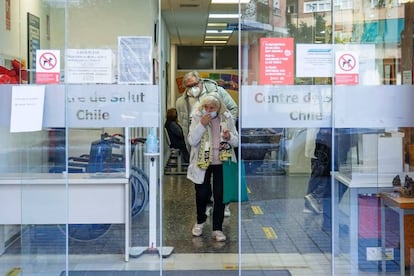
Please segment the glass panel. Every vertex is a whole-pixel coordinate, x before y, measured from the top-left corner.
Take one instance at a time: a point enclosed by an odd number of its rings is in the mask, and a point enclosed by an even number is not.
[[[0,153],[0,195],[2,214],[0,218],[0,273],[14,275],[70,275],[75,270],[87,272],[106,270],[115,275],[130,257],[137,257],[135,264],[145,269],[160,270],[160,255],[150,255],[150,260],[139,255],[147,252],[152,253],[162,247],[159,226],[160,202],[157,197],[158,191],[160,148],[159,114],[160,88],[159,61],[152,58],[160,55],[155,48],[159,5],[153,1],[132,3],[127,1],[3,1],[6,5],[7,31],[0,30],[1,100],[0,133],[3,149]]]
[[[333,23],[335,48],[335,83],[334,90],[336,147],[334,152],[338,165],[335,169],[334,178],[334,229],[334,270],[355,275],[365,273],[405,274],[404,267],[409,257],[409,243],[403,239],[408,230],[398,223],[398,212],[404,209],[398,205],[393,211],[382,195],[399,196],[399,191],[409,176],[410,166],[410,130],[413,125],[411,108],[406,103],[412,101],[412,71],[412,39],[405,40],[406,34],[412,32],[410,9],[412,3],[371,1],[366,3],[356,1],[338,4],[340,8],[336,10]],[[350,17],[351,7],[360,7],[356,13],[354,8]],[[385,207],[381,208],[383,201],[387,203]],[[403,244],[408,244],[404,253]],[[355,60],[356,67],[352,65]]]
[[[124,1],[95,1],[68,4],[67,9],[68,25],[67,29],[65,78],[67,101],[67,125],[69,149],[68,160],[69,169],[87,163],[85,171],[79,174],[88,179],[88,185],[83,184],[79,190],[69,194],[69,201],[77,202],[80,196],[86,196],[91,200],[78,210],[88,214],[68,222],[68,231],[69,271],[74,270],[79,264],[86,265],[90,271],[103,270],[102,260],[108,265],[104,269],[116,274],[119,266],[134,256],[134,264],[146,271],[150,265],[152,270],[160,270],[160,255],[143,256],[148,253],[157,252],[161,246],[158,220],[161,204],[158,198],[159,159],[160,152],[158,143],[160,135],[159,127],[159,62],[152,57],[159,56],[154,45],[158,16],[157,3],[153,1],[136,2]],[[87,261],[78,258],[79,254],[92,257]],[[91,179],[101,179],[104,183],[92,183]]]
[[[331,274],[331,264],[326,258],[331,259],[331,182],[333,139],[331,124],[332,112],[332,71],[330,67],[332,62],[331,37],[328,30],[331,18],[330,4],[319,1],[310,3],[270,1],[252,1],[242,8],[243,12],[241,23],[241,39],[240,44],[242,81],[241,92],[241,157],[246,165],[247,184],[251,192],[248,205],[243,205],[241,221],[246,234],[241,241],[241,256],[242,268],[247,271],[252,253],[257,257],[257,266],[261,271],[274,270],[283,270],[293,274],[304,275],[312,274],[327,275]],[[263,17],[264,8],[265,2],[267,14],[273,14],[270,18]],[[309,3],[314,12],[302,8]],[[286,13],[278,13],[278,8]]]
[[[43,111],[50,109],[53,100],[47,101],[48,94],[54,92],[53,87],[26,85],[33,83],[35,78],[34,71],[36,60],[36,49],[51,49],[50,32],[50,11],[48,5],[42,1],[26,3],[22,1],[2,1],[2,13],[6,15],[6,28],[0,31],[0,55],[1,123],[0,138],[2,149],[0,156],[1,163],[0,176],[0,202],[2,211],[0,221],[0,265],[2,274],[30,274],[34,275],[59,274],[66,267],[66,240],[65,233],[59,230],[58,224],[67,222],[67,183],[65,174],[49,174],[52,163],[64,155],[65,141],[53,140],[50,136],[48,120],[43,118]],[[64,33],[64,22],[54,30]],[[63,123],[54,126],[64,127]]]

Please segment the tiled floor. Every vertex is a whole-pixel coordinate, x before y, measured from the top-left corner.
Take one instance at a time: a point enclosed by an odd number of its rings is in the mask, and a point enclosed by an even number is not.
[[[0,276],[14,267],[21,267],[24,275],[58,275],[66,269],[73,270],[159,270],[161,266],[166,270],[188,270],[237,269],[240,265],[245,270],[261,270],[288,269],[292,275],[331,275],[331,235],[321,230],[321,215],[303,213],[303,197],[306,191],[308,175],[262,175],[252,174],[247,177],[249,191],[249,202],[241,204],[241,211],[235,203],[230,204],[232,215],[224,220],[224,231],[228,238],[227,242],[221,243],[212,241],[209,230],[211,223],[207,222],[204,236],[196,238],[191,236],[191,228],[195,221],[194,190],[193,185],[182,175],[163,175],[163,194],[162,231],[163,245],[174,247],[173,255],[160,259],[157,254],[144,254],[136,258],[130,258],[129,263],[123,260],[124,229],[122,225],[112,225],[105,234],[93,240],[87,241],[68,240],[68,262],[66,262],[66,241],[58,226],[29,226],[20,239],[13,243],[4,255],[0,256]],[[148,246],[148,209],[133,219],[131,246]],[[346,256],[336,256],[335,261],[335,275],[349,275],[349,264]],[[357,275],[376,275],[377,272],[361,272]],[[238,215],[242,218],[239,224]]]

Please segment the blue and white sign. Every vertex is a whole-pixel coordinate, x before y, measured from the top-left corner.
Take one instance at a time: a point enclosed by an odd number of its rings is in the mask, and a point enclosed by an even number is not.
[[[332,77],[332,68],[333,50],[331,45],[327,44],[297,44],[296,47],[297,58],[296,59],[296,77]]]
[[[331,127],[331,105],[332,99],[331,86],[327,85],[313,86],[272,86],[269,85],[265,86],[242,86],[241,92],[242,94],[242,128],[269,128],[292,127]]]

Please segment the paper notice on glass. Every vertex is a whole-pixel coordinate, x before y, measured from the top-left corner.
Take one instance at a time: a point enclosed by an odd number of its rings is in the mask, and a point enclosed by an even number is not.
[[[38,131],[42,129],[43,116],[45,93],[45,86],[14,86],[12,89],[11,118],[10,121],[10,132],[25,132]]]
[[[152,84],[153,80],[152,61],[152,37],[139,37],[119,37],[118,46],[119,59],[118,74],[118,82],[126,84]]]

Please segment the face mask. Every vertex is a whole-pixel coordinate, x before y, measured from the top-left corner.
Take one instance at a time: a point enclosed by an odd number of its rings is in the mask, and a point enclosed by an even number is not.
[[[209,113],[212,118],[215,118],[217,116],[217,112],[216,111],[210,112],[208,112],[204,109],[201,111],[203,115],[205,115]]]
[[[201,91],[199,87],[197,86],[195,86],[191,88],[191,93],[193,96],[194,97],[200,96],[199,95]]]

